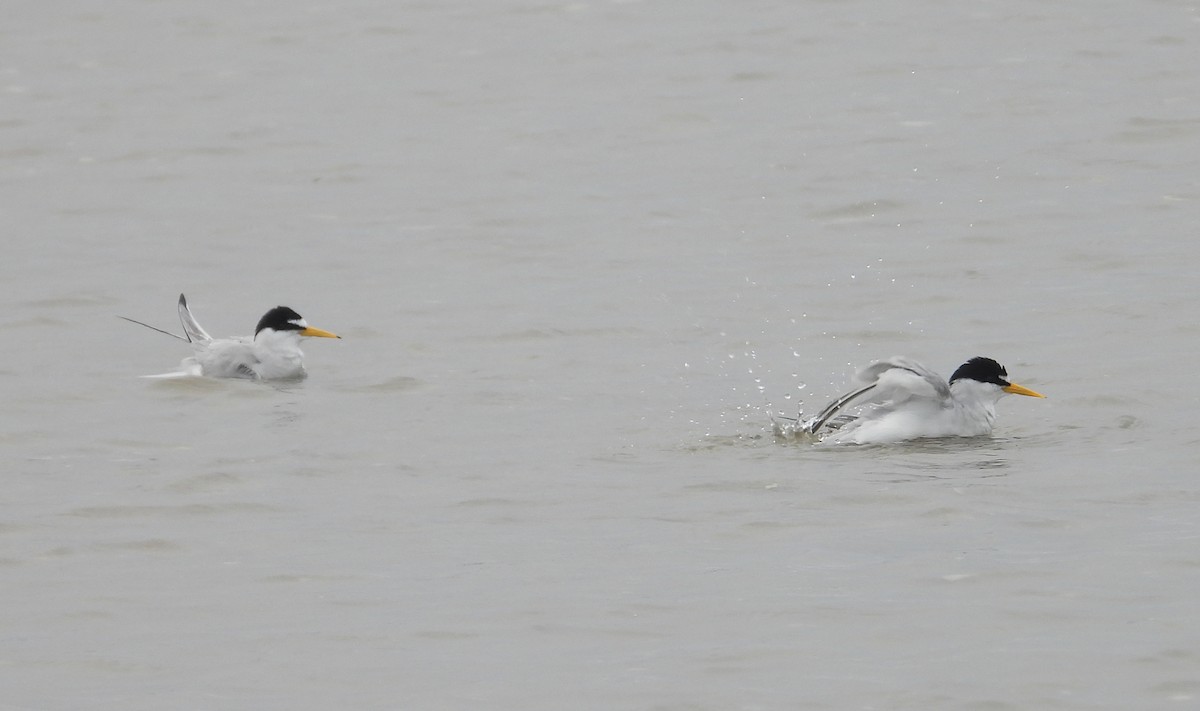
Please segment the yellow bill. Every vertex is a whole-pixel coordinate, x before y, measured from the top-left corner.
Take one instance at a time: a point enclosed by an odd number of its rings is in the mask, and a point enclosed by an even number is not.
[[[1003,387],[1002,390],[1007,393],[1008,393],[1041,398],[1047,397],[1037,392],[1014,383],[1010,383],[1009,385]]]
[[[310,337],[335,338],[339,339],[342,337],[327,331],[310,326],[299,332],[301,336]]]

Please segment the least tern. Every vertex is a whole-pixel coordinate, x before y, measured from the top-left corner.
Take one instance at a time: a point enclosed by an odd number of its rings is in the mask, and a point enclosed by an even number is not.
[[[190,311],[185,296],[180,294],[177,310],[187,338],[182,337],[126,317],[122,318],[191,343],[196,354],[182,361],[180,371],[152,377],[180,377],[200,375],[219,378],[244,378],[260,380],[300,379],[306,376],[300,342],[303,337],[341,338],[335,334],[311,326],[294,310],[285,306],[278,306],[270,310],[259,320],[253,336],[214,339],[199,324]]]
[[[1045,396],[1008,380],[1007,370],[992,358],[978,357],[970,359],[955,371],[948,382],[921,364],[903,357],[895,357],[868,365],[854,376],[862,386],[836,399],[817,415],[804,423],[803,430],[812,435],[818,435],[823,428],[833,431],[829,441],[858,444],[895,442],[918,438],[986,435],[991,433],[996,415],[994,406],[1002,396],[1009,393],[1041,398]],[[858,405],[873,404],[872,408],[857,416],[834,416],[851,403]]]

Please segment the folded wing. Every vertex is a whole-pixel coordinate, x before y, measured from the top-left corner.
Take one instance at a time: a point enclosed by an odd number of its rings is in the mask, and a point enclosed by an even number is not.
[[[260,375],[257,369],[261,362],[255,350],[253,341],[248,338],[235,338],[210,341],[198,348],[196,358],[201,366],[203,374],[210,377],[259,379]]]

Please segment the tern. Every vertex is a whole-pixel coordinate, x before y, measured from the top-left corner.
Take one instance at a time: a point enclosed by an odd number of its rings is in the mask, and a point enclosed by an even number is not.
[[[1046,396],[1008,380],[1007,370],[995,360],[985,357],[973,357],[957,369],[948,381],[919,363],[904,357],[894,357],[873,363],[858,372],[854,378],[861,386],[833,401],[817,415],[804,423],[802,430],[816,436],[824,429],[834,431],[827,438],[835,442],[861,444],[897,442],[911,439],[939,437],[970,437],[990,434],[996,417],[995,404],[1006,393],[1042,398]],[[872,408],[857,416],[834,416],[853,402],[857,405],[872,404]]]
[[[183,360],[180,371],[152,377],[165,378],[195,376],[265,380],[299,379],[306,377],[300,341],[304,337],[341,338],[333,333],[311,326],[294,310],[285,306],[278,306],[270,310],[259,320],[253,336],[215,339],[202,328],[190,311],[184,294],[179,294],[178,311],[186,338],[126,317],[121,318],[188,342],[193,346],[195,354]]]

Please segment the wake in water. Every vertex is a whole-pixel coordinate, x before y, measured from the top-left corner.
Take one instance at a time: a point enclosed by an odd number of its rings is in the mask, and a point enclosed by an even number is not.
[[[771,426],[773,435],[778,439],[790,442],[799,442],[818,443],[831,433],[858,418],[851,415],[842,415],[831,418],[822,423],[820,415],[806,418],[801,411],[796,418],[789,417],[780,413],[774,413],[770,415]]]

